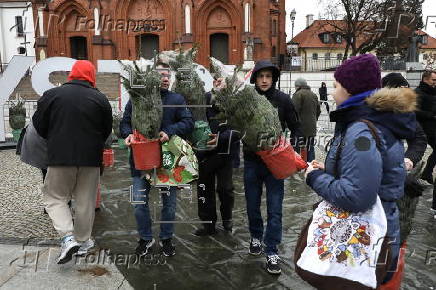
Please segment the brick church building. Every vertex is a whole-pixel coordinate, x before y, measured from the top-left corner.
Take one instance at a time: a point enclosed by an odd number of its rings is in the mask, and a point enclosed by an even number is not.
[[[242,64],[246,61],[270,59],[277,63],[286,50],[285,31],[285,0],[88,0],[32,0],[35,23],[35,50],[38,59],[56,56],[64,56],[79,59],[87,59],[95,63],[100,59],[137,59],[141,56],[150,59],[157,51],[172,50],[181,47],[186,49],[195,45],[199,46],[198,62],[208,66],[208,56],[213,56],[228,64]]]

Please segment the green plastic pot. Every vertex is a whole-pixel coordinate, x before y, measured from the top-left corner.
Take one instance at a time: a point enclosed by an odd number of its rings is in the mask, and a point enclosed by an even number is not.
[[[119,138],[118,141],[118,145],[120,149],[126,149],[127,147],[125,143],[125,140],[121,138]]]
[[[208,123],[204,121],[196,121],[194,127],[194,129],[191,135],[190,141],[191,141],[196,150],[203,150],[207,149],[207,143],[210,139],[210,134],[212,133]]]
[[[13,139],[15,142],[19,142],[17,141],[19,140],[22,129],[14,129],[12,131]]]

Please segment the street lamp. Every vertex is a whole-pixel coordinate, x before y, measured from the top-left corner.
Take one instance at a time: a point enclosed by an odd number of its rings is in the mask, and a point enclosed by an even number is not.
[[[290,15],[291,25],[291,45],[290,54],[291,54],[290,58],[289,77],[289,83],[290,81],[289,90],[289,95],[291,95],[291,85],[292,87],[291,78],[292,67],[293,49],[293,40],[294,28],[294,24],[296,16],[296,12],[295,8],[291,11]]]
[[[297,10],[293,9],[290,14],[291,24],[292,22],[292,28],[291,39],[293,38],[294,26],[294,24],[296,16],[296,11]]]

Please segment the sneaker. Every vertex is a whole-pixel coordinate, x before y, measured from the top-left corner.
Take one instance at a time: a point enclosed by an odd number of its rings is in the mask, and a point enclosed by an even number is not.
[[[194,235],[199,236],[207,236],[216,234],[215,224],[203,224],[203,226],[195,231],[194,234]]]
[[[147,240],[140,239],[138,243],[138,245],[135,251],[137,255],[138,254],[140,256],[146,255],[150,253],[152,249],[152,247],[155,243],[155,241],[154,239],[145,241]]]
[[[278,255],[269,255],[268,257],[267,255],[266,269],[268,273],[277,275],[281,274],[281,269],[279,265],[280,259]]]
[[[172,243],[171,238],[169,239],[161,240],[159,243],[160,246],[162,251],[163,255],[167,257],[174,256],[175,254],[175,248]]]
[[[249,250],[249,254],[254,255],[260,255],[262,252],[262,244],[260,240],[255,238],[251,238]]]
[[[80,243],[78,243],[75,239],[73,235],[68,235],[63,238],[61,244],[61,251],[59,256],[57,260],[57,264],[64,264],[68,262],[72,259],[73,254],[77,252],[80,247]]]
[[[232,220],[223,220],[222,223],[224,230],[228,232],[232,232],[233,223]]]
[[[86,255],[90,249],[92,249],[95,245],[95,241],[91,238],[86,241],[82,243],[79,249],[76,254],[78,256]]]

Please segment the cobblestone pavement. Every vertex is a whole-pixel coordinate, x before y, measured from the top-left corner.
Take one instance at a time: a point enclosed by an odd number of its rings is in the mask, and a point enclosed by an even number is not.
[[[0,243],[8,242],[17,243],[30,239],[29,245],[36,241],[45,241],[49,243],[58,237],[48,216],[43,213],[43,208],[41,188],[42,184],[42,177],[41,172],[37,169],[21,162],[19,156],[15,155],[15,150],[0,150],[0,239]]]

